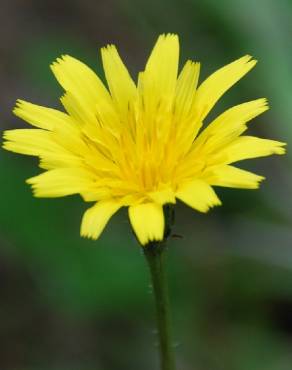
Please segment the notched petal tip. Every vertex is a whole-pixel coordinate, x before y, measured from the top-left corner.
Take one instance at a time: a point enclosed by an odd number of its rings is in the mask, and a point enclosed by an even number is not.
[[[247,54],[247,55],[244,56],[230,63],[224,67],[222,68],[226,68],[233,67],[238,68],[239,73],[240,71],[241,69],[242,76],[247,73],[253,68],[255,67],[255,66],[258,62],[258,60],[254,59],[252,56]]]
[[[14,115],[19,116],[22,111],[25,107],[27,105],[32,104],[26,101],[21,99],[17,99],[15,103],[15,105],[12,111]]]
[[[200,66],[200,62],[199,62],[192,60],[188,59],[185,64],[185,66],[189,66],[191,67],[198,66],[198,67]]]
[[[257,175],[257,178],[246,187],[247,188],[251,190],[256,190],[260,188],[262,182],[266,180],[266,177],[264,176]],[[243,188],[245,188],[244,186]]]
[[[42,198],[43,196],[43,195],[38,186],[37,181],[38,176],[34,176],[34,177],[29,178],[25,180],[25,183],[29,185],[31,189],[33,196],[37,198]]]
[[[106,52],[117,51],[117,47],[114,44],[110,43],[111,44],[107,44],[100,49],[101,53],[102,54]]]
[[[283,148],[281,149],[286,149],[284,148],[283,147],[287,147],[288,145],[288,143],[284,142],[282,142],[278,141],[279,148],[280,147],[281,147]]]
[[[150,242],[159,241],[163,240],[164,236],[165,221],[164,218],[163,209],[161,205],[154,203],[145,203],[132,206],[130,206],[128,211],[129,215],[129,218],[135,234],[138,240],[142,246],[146,245]]]
[[[67,54],[63,54],[55,59],[50,65],[50,69],[60,83],[59,79],[63,76],[65,70],[69,68],[70,69],[77,67],[83,64],[82,62],[75,58]]]
[[[76,59],[67,54],[62,54],[62,55],[58,57],[50,64],[50,67],[53,71],[56,67],[57,68],[62,64],[70,61],[74,61]]]
[[[266,111],[266,110],[270,109],[270,107],[269,102],[267,98],[259,98],[253,101],[258,104],[258,107],[263,109],[262,112]]]
[[[8,140],[9,140],[10,132],[13,130],[7,130],[3,131],[2,135],[3,139]]]
[[[287,144],[288,143],[281,142],[277,142],[277,146],[276,144],[273,149],[273,153],[272,154],[282,155],[286,154],[287,150],[286,148]]]
[[[205,213],[211,208],[216,206],[220,206],[222,204],[220,200],[212,187],[206,182],[197,178],[196,180],[191,181],[181,185],[176,194],[176,197],[182,201],[189,206],[203,213]]]
[[[230,165],[223,165],[212,169],[212,171],[208,177],[208,182],[213,186],[219,186],[232,188],[251,189],[258,189],[260,184],[265,178],[265,177]]]
[[[36,182],[38,181],[36,180],[35,179],[39,176],[36,176],[29,178],[25,180],[25,183],[29,185],[33,195],[36,198],[40,198],[44,197],[42,192],[39,188]],[[48,195],[44,196],[49,198],[49,196]],[[51,196],[51,198],[53,197],[55,196]]]
[[[90,233],[88,229],[86,229],[86,225],[84,221],[82,221],[80,229],[80,236],[87,239],[96,240],[98,239],[98,235],[91,232]]]
[[[15,108],[21,106],[23,104],[28,103],[26,101],[21,99],[17,99],[15,104]]]
[[[83,237],[95,240],[99,237],[111,217],[117,212],[120,207],[121,209],[121,204],[115,202],[110,200],[106,201],[100,201],[86,211],[83,216],[81,224],[80,235]]]
[[[164,33],[159,35],[158,39],[169,39],[171,38],[179,40],[179,38],[177,34],[176,33],[172,33],[170,32],[168,33]]]
[[[158,37],[153,49],[153,51],[154,51],[160,50],[161,46],[163,48],[167,47],[168,49],[169,47],[174,48],[178,50],[179,48],[179,38],[177,34],[169,33],[165,33],[167,34],[162,34]]]
[[[257,64],[258,60],[254,58],[250,55],[248,54],[244,56],[237,60],[239,61],[237,62],[242,61],[244,63],[249,64],[253,66],[256,64]]]
[[[3,134],[3,140],[6,140],[2,142],[1,147],[5,150],[14,152],[13,151],[11,148],[11,144],[10,141],[6,141],[8,140]]]

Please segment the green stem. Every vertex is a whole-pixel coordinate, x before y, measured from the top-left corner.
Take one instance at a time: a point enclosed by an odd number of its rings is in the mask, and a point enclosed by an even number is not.
[[[165,242],[155,243],[151,243],[144,247],[144,252],[150,271],[156,307],[157,322],[160,346],[160,356],[161,370],[175,370],[174,348],[171,341],[170,309],[168,291],[168,287],[165,269],[165,259],[166,255],[165,253],[166,249]]]

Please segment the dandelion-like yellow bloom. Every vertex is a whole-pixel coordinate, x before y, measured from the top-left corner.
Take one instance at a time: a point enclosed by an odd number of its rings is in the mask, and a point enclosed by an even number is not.
[[[14,152],[40,157],[40,167],[47,171],[26,181],[32,186],[35,197],[59,197],[79,193],[86,202],[97,202],[84,213],[81,228],[81,236],[97,239],[112,215],[121,207],[129,207],[129,218],[138,240],[144,245],[151,241],[162,240],[164,236],[164,223],[163,204],[175,203],[179,199],[199,212],[205,212],[211,207],[222,204],[211,186],[256,189],[264,178],[233,166],[232,163],[245,159],[284,153],[283,143],[276,141],[243,135],[250,120],[268,109],[266,99],[258,99],[232,107],[220,115],[201,132],[204,119],[221,96],[257,63],[249,56],[245,56],[218,70],[198,86],[200,64],[188,60],[178,75],[179,51],[178,35],[168,34],[159,37],[143,72],[139,73],[137,86],[130,76],[115,47],[111,44],[101,50],[108,90],[95,73],[82,63],[67,54],[52,64],[51,69],[66,93],[60,98],[66,113],[19,100],[13,113],[37,128],[9,130],[4,132],[4,148]]]

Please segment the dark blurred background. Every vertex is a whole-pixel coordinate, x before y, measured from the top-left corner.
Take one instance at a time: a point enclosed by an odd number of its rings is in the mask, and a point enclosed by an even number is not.
[[[153,370],[158,368],[153,306],[147,270],[140,250],[131,232],[125,210],[112,219],[98,242],[80,239],[79,228],[82,214],[88,206],[78,196],[59,199],[34,199],[24,180],[40,172],[34,159],[2,151],[0,157],[1,177],[0,238],[0,370]],[[202,62],[202,78],[223,65],[247,53],[256,57],[260,62],[254,70],[228,93],[216,107],[215,114],[234,104],[260,97],[268,97],[272,109],[257,119],[251,126],[252,134],[289,142],[292,135],[291,117],[292,55],[292,0],[257,0],[219,1],[171,0],[167,1],[113,0],[102,1],[78,0],[2,0],[0,14],[0,99],[1,129],[24,127],[24,123],[11,114],[16,98],[23,98],[39,104],[60,108],[59,98],[61,91],[49,69],[49,64],[61,54],[68,53],[82,60],[102,75],[99,48],[107,43],[116,43],[134,77],[142,67],[159,33],[174,32],[180,35],[182,61],[189,58]],[[291,157],[287,156],[255,160],[241,165],[268,177],[259,191],[217,189],[224,205],[205,215],[197,213],[180,204],[176,208],[176,221],[174,232],[183,238],[172,238],[169,250],[169,276],[176,346],[179,370],[291,370],[292,356],[292,267]]]

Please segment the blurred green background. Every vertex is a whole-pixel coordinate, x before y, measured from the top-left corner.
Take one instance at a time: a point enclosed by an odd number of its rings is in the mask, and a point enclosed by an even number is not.
[[[82,214],[88,206],[78,196],[59,199],[34,199],[24,180],[40,172],[35,159],[2,151],[0,156],[1,176],[0,238],[0,370],[156,370],[158,366],[153,306],[147,270],[140,250],[131,232],[125,210],[113,218],[100,239],[96,242],[80,239],[79,228]],[[49,70],[49,64],[61,54],[68,53],[84,61],[102,74],[98,49],[108,43],[116,43],[134,77],[141,70],[158,34],[165,32],[179,33],[181,43],[181,60],[192,59],[202,62],[202,78],[221,66],[247,53],[256,57],[261,63],[222,99],[215,109],[217,113],[234,104],[260,97],[268,97],[272,109],[254,121],[251,128],[253,134],[289,142],[292,136],[291,116],[292,56],[291,40],[292,30],[292,0],[248,0],[226,1],[164,0],[160,1],[120,0],[95,1],[87,0],[2,0],[0,22],[1,127],[5,129],[26,126],[10,113],[17,97],[43,105],[60,108],[59,98],[62,92]],[[183,237],[170,240],[168,266],[178,366],[178,370],[289,370],[292,363],[292,267],[291,157],[285,156],[250,161],[242,165],[268,177],[259,191],[217,189],[224,205],[206,215],[198,214],[180,204],[176,208],[176,223],[173,231]]]

